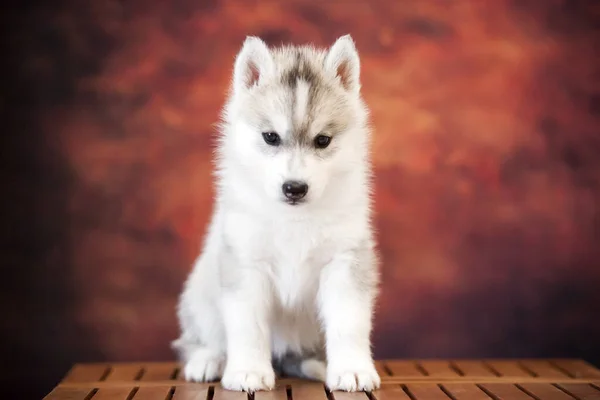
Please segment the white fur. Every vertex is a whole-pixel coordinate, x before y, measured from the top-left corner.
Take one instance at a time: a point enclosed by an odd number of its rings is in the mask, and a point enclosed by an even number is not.
[[[326,157],[315,156],[310,150],[293,147],[275,154],[266,154],[260,129],[247,114],[253,108],[268,116],[272,129],[280,133],[284,141],[290,139],[293,119],[302,119],[307,111],[308,88],[305,83],[298,85],[294,95],[300,105],[292,116],[285,107],[283,90],[273,80],[284,63],[289,62],[288,50],[271,51],[257,38],[247,39],[236,61],[231,96],[225,108],[217,160],[217,194],[212,218],[201,252],[185,285],[178,310],[182,334],[174,344],[183,359],[185,379],[201,381],[219,379],[226,389],[252,391],[273,389],[276,377],[270,359],[291,352],[302,354],[321,348],[326,352],[327,365],[307,355],[300,368],[304,376],[325,381],[331,390],[372,390],[381,384],[372,360],[370,340],[373,306],[377,292],[378,277],[371,222],[371,174],[367,112],[358,92],[358,56],[351,38],[344,35],[326,52],[307,49],[326,78],[337,85],[332,90],[344,99],[344,107],[334,102],[315,119],[312,128],[315,135],[324,128],[330,114],[337,113],[350,123],[343,133],[333,139],[333,153]],[[294,206],[281,201],[281,185],[287,179],[303,179],[310,187],[306,203]],[[349,88],[339,84],[338,68],[341,63],[349,63]],[[260,72],[257,83],[247,83],[247,62],[253,62]],[[262,86],[271,89],[258,103],[255,97]]]
[[[249,36],[246,40],[242,49],[236,58],[234,66],[234,71],[233,88],[236,93],[247,89],[255,83],[251,79],[251,68],[257,69],[260,77],[258,84],[266,77],[272,75],[274,68],[273,62],[268,49],[264,42],[258,38]]]
[[[294,114],[295,121],[299,126],[305,117],[307,112],[308,101],[310,86],[305,82],[300,79],[297,83],[297,87],[295,93],[296,101],[295,116]]]
[[[347,78],[348,84],[348,89],[354,93],[358,93],[360,89],[360,64],[358,55],[353,41],[349,35],[347,35],[342,37],[334,43],[325,60],[326,68],[336,72],[341,66],[346,66],[348,70],[348,74]]]

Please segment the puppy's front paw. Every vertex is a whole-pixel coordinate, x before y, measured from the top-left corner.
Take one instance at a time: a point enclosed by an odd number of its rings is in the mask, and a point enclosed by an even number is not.
[[[350,366],[339,368],[332,368],[328,369],[326,383],[330,391],[335,391],[337,390],[349,392],[362,391],[371,391],[379,388],[381,383],[380,377],[376,371],[373,364],[369,365],[365,365]]]
[[[270,390],[274,388],[275,384],[275,374],[273,369],[271,366],[267,367],[260,368],[243,370],[226,370],[221,381],[222,386],[226,389],[237,391],[245,391],[251,393],[262,390]]]
[[[205,349],[197,349],[191,356],[189,360],[185,365],[183,370],[184,376],[187,381],[204,382],[213,381],[217,380],[221,377],[223,369],[224,359],[217,354]]]

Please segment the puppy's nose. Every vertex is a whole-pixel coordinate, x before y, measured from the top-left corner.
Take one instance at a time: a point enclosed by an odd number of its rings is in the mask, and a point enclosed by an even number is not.
[[[286,181],[282,186],[282,190],[284,194],[288,199],[293,200],[298,200],[304,198],[308,191],[308,186],[305,182],[299,181]]]

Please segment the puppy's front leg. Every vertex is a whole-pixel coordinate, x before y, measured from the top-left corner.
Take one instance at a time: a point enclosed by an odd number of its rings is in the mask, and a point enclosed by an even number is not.
[[[265,274],[257,270],[243,270],[236,272],[236,282],[230,285],[225,286],[222,299],[222,308],[227,340],[227,363],[221,383],[224,388],[232,390],[252,392],[260,390],[271,390],[275,384],[275,374],[271,362],[270,339],[270,322],[271,290]]]
[[[370,391],[380,387],[380,378],[375,369],[370,346],[370,336],[372,324],[372,311],[376,288],[377,273],[373,255],[370,250],[343,253],[331,261],[322,272],[319,291],[319,306],[325,329],[327,358],[327,376],[326,383],[330,390],[357,391]]]

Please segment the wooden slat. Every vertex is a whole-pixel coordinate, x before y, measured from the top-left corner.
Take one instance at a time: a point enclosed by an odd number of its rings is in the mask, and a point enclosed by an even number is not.
[[[138,390],[132,400],[164,400],[168,397],[172,387],[164,386],[162,387],[143,387]]]
[[[425,376],[417,367],[416,363],[412,361],[397,361],[386,361],[386,364],[392,373],[392,376],[399,377],[406,377]]]
[[[170,364],[152,364],[144,366],[143,370],[143,374],[140,379],[142,381],[146,381],[169,380],[175,378],[175,373],[177,372],[176,365]]]
[[[248,398],[247,393],[239,391],[233,391],[224,389],[220,385],[216,385],[214,388],[213,400],[247,400]]]
[[[423,383],[419,384],[411,384],[407,385],[408,391],[412,394],[415,399],[420,400],[448,400],[450,399],[442,390],[438,385],[431,383]]]
[[[559,377],[563,378],[569,375],[557,368],[553,367],[549,361],[545,360],[524,360],[519,363],[525,368],[525,369],[532,372],[535,376],[544,377]]]
[[[566,378],[562,379],[550,378],[522,377],[524,378],[514,377],[467,378],[466,377],[452,378],[434,378],[426,377],[404,378],[391,378],[382,381],[382,386],[395,386],[403,384],[434,383],[438,384],[453,383],[470,383],[474,384],[501,383],[515,384],[536,382],[553,384],[564,383],[591,383],[590,379],[578,379]],[[59,387],[80,388],[94,387],[99,389],[109,387],[129,387],[133,386],[140,387],[157,387],[161,386],[190,387],[196,387],[202,385],[219,385],[218,381],[207,384],[188,382],[182,382],[170,380],[164,381],[136,381],[130,382],[124,381],[85,383],[61,383]],[[290,382],[295,385],[299,381]]]
[[[331,393],[334,400],[369,400],[368,395],[364,392],[355,392],[351,393],[340,391],[336,391]]]
[[[105,380],[108,382],[119,381],[135,381],[140,375],[143,371],[143,367],[139,364],[129,365],[119,365],[117,364],[112,366],[110,371]]]
[[[590,364],[582,360],[552,360],[552,364],[567,372],[575,378],[600,378],[600,370],[596,368]]]
[[[67,388],[57,387],[51,391],[48,395],[44,397],[44,400],[86,400],[93,389],[89,388]]]
[[[63,380],[63,382],[92,382],[97,381],[104,377],[109,369],[109,365],[96,365],[76,364],[67,374],[67,375]]]
[[[132,386],[127,388],[102,388],[93,396],[93,400],[127,400],[134,389]]]
[[[375,367],[377,372],[381,378],[385,377],[389,375],[384,362],[382,361],[376,361],[375,363]]]
[[[327,395],[325,391],[324,385],[319,383],[306,383],[302,382],[291,385],[292,391],[292,398],[296,399],[327,400]]]
[[[293,400],[341,400],[432,399],[476,400],[481,399],[536,399],[540,400],[549,399],[600,399],[600,389],[594,386],[600,378],[600,370],[581,360],[557,360],[527,359],[523,360],[458,360],[454,361],[438,360],[387,360],[375,362],[382,379],[382,388],[372,393],[370,397],[364,392],[350,393],[335,391],[328,396],[322,383],[291,379],[277,379],[277,389],[269,392],[256,392],[254,400],[287,400],[286,386],[291,384]],[[68,373],[65,378],[45,399],[100,400],[104,399],[157,400],[173,399],[178,400],[207,400],[210,394],[214,392],[214,400],[248,400],[247,393],[223,390],[218,382],[203,384],[173,380],[175,373],[181,366],[177,363],[118,363],[112,364],[76,364]]]
[[[444,384],[442,385],[447,392],[451,394],[453,399],[458,400],[490,400],[490,397],[486,394],[480,388],[473,384],[455,383],[450,383],[448,384]]]
[[[479,385],[488,393],[492,394],[492,398],[496,400],[532,400],[533,398],[522,391],[514,385],[505,383],[493,383],[487,384]]]
[[[173,397],[173,400],[207,400],[208,398],[209,389],[205,387],[176,387]]]
[[[411,400],[409,396],[398,386],[393,387],[383,387],[379,390],[372,392],[374,399],[379,400]]]
[[[589,384],[559,384],[560,387],[565,390],[576,398],[582,400],[600,400],[600,391],[596,388]]]
[[[288,399],[285,385],[279,385],[271,391],[261,391],[255,393],[255,400],[286,400]]]
[[[186,380],[184,374],[184,370],[182,366],[181,368],[179,368],[178,372],[175,378],[176,381],[185,382]]]
[[[480,361],[464,360],[454,361],[453,364],[467,377],[492,377],[496,375],[485,367],[484,363]]]
[[[519,365],[518,361],[509,360],[500,360],[498,361],[494,361],[486,362],[486,366],[487,365],[500,374],[500,376],[511,377],[529,377],[532,375],[526,371]]]
[[[448,361],[422,361],[418,363],[427,373],[428,376],[435,377],[458,377],[460,376],[456,371],[452,369]]]
[[[464,377],[456,378],[436,378],[425,377],[421,378],[393,378],[383,381],[382,380],[382,385],[406,384],[413,383],[435,383],[439,384],[456,382],[465,383],[481,384],[490,383],[507,383],[511,384],[530,383],[547,383],[551,384],[564,383],[590,383],[590,379],[578,379],[566,378],[562,379],[552,378],[522,377],[501,377],[479,378],[468,378]]]
[[[541,399],[546,400],[573,400],[573,398],[564,392],[550,384],[534,383],[526,383],[518,385],[522,388],[528,393],[533,395],[532,397]]]

